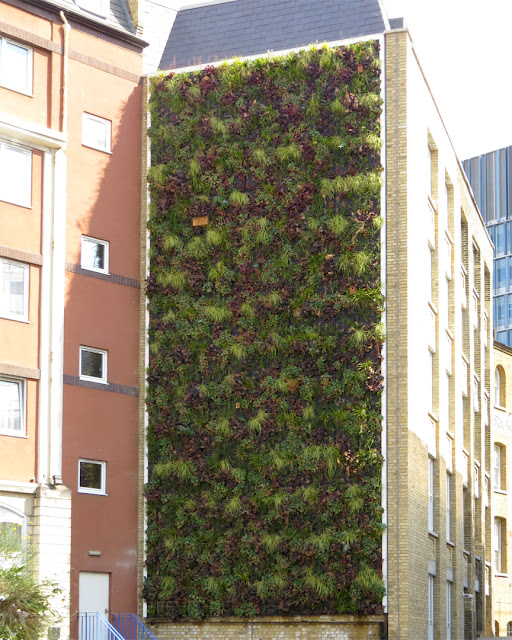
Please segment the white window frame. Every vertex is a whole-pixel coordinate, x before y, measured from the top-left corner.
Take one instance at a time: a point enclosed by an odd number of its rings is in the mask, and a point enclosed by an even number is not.
[[[5,140],[0,140],[0,154],[5,153],[5,149],[13,149],[19,153],[23,153],[26,157],[27,168],[26,170],[29,178],[28,183],[28,187],[25,193],[20,194],[20,197],[17,197],[9,199],[7,194],[2,189],[2,184],[0,181],[0,199],[1,201],[31,209],[32,195],[32,149],[15,144]]]
[[[111,154],[112,144],[112,122],[109,120],[84,111],[82,118],[82,145],[94,149]],[[85,124],[87,120],[105,125],[107,132],[107,147],[103,147],[93,143],[93,142],[86,140],[85,132],[86,128]]]
[[[434,459],[429,456],[428,459],[428,529],[430,532],[434,532]]]
[[[452,583],[449,581],[447,581],[446,586],[446,640],[451,640],[452,636]]]
[[[0,317],[3,318],[17,321],[28,322],[29,294],[29,284],[30,268],[28,264],[2,258],[0,258]],[[24,283],[23,296],[23,310],[22,314],[18,315],[10,313],[3,307],[3,266],[5,263],[15,265],[16,267],[23,268],[24,272],[24,278],[23,285]]]
[[[81,268],[84,269],[100,273],[109,274],[109,242],[92,237],[88,236],[82,235],[81,242]],[[84,242],[87,243],[101,245],[104,247],[104,268],[99,268],[85,265],[83,261],[84,257]]]
[[[428,640],[434,640],[434,576],[430,574],[428,576]]]
[[[33,96],[33,49],[26,45],[16,41],[4,37],[0,37],[0,86],[25,95]],[[27,61],[27,67],[26,71],[25,84],[24,88],[11,86],[6,82],[4,69],[3,65],[8,61],[7,48],[9,44],[25,50],[28,52]]]
[[[20,400],[20,430],[10,429],[3,429],[0,421],[0,435],[5,435],[17,437],[26,437],[26,380],[22,378],[18,378],[0,375],[0,380],[12,383],[18,385],[18,392]]]
[[[496,574],[502,573],[503,565],[503,557],[502,553],[503,549],[502,547],[503,541],[503,520],[500,518],[494,518],[494,566]]]
[[[452,477],[451,473],[447,472],[446,477],[446,540],[451,543],[451,506],[452,484]]]
[[[108,384],[108,369],[107,371],[108,363],[108,351],[90,347],[80,346],[79,351],[79,377],[81,380],[88,381],[105,384]],[[95,377],[82,374],[82,352],[89,352],[96,353],[102,355],[102,378]]]
[[[100,495],[106,495],[106,462],[96,460],[80,458],[78,464],[78,471],[77,492],[82,493]],[[101,469],[101,486],[99,489],[87,487],[82,487],[80,483],[80,471],[82,463],[95,464],[99,465]]]
[[[503,464],[504,452],[503,445],[495,442],[493,450],[493,473],[494,489],[499,491],[504,490],[504,484],[502,481]]]

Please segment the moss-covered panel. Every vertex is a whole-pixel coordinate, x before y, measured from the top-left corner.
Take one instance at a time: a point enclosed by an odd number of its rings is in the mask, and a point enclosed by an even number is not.
[[[148,375],[149,459],[146,598],[150,615],[197,618],[213,615],[380,613],[382,596],[381,559],[380,349],[382,343],[380,261],[380,89],[378,45],[374,42],[227,65],[153,80],[151,100],[151,264],[147,287],[150,316],[150,362]]]

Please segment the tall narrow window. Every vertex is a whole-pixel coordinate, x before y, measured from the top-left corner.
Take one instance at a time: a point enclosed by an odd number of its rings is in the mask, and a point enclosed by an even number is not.
[[[448,581],[446,587],[446,640],[451,640],[452,636],[452,583]]]
[[[450,473],[447,473],[446,476],[446,540],[451,542],[451,502],[452,486],[451,488],[452,481],[452,477]]]
[[[494,568],[497,573],[502,573],[504,568],[503,563],[503,547],[502,524],[502,520],[499,518],[495,518],[494,523]]]
[[[23,263],[2,259],[0,259],[0,317],[16,320],[28,321],[28,296],[29,274],[29,266]]]
[[[428,353],[428,390],[427,388],[428,396],[427,400],[428,404],[428,410],[433,413],[434,407],[434,357],[433,353],[429,348]]]
[[[428,530],[432,532],[434,531],[434,460],[429,457],[428,460]]]
[[[32,162],[32,151],[6,142],[0,141],[0,200],[1,200],[17,205],[27,207],[31,206]]]
[[[498,490],[506,490],[506,484],[504,476],[505,466],[505,448],[500,444],[495,443],[494,447],[493,458],[493,464],[494,488]]]
[[[434,576],[429,574],[428,579],[428,640],[434,640]]]
[[[25,434],[25,381],[20,379],[10,378],[0,378],[0,434],[21,436]]]

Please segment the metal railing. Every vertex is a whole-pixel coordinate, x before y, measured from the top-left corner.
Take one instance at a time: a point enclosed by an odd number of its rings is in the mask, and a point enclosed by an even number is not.
[[[125,640],[121,634],[116,629],[113,625],[109,623],[107,619],[99,613],[95,612],[82,612],[78,613],[79,635],[79,640]]]
[[[158,640],[156,636],[143,624],[137,616],[131,613],[112,614],[113,625],[125,640]]]

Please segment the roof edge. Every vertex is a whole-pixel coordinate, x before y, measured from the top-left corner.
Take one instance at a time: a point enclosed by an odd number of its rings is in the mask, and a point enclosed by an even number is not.
[[[101,33],[120,40],[126,43],[141,49],[149,45],[146,41],[132,33],[108,24],[103,23],[84,15],[77,11],[66,7],[62,7],[47,0],[3,0],[8,4],[30,11],[29,7],[34,7],[44,11],[52,13],[56,16],[56,20],[60,20],[59,15],[61,11],[76,23],[84,26],[90,29],[94,29]]]

